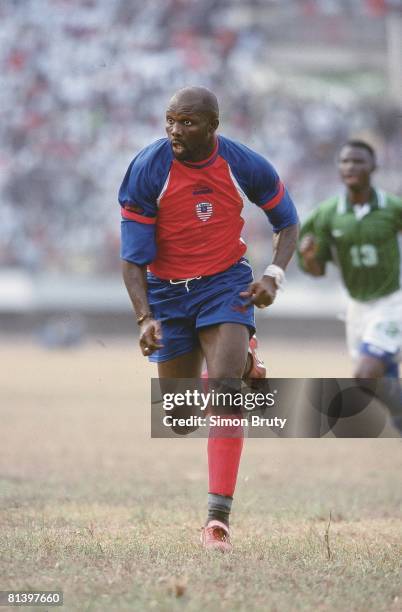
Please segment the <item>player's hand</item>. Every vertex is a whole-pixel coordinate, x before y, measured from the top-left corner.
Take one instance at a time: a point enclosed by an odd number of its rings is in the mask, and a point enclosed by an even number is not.
[[[149,356],[155,351],[164,346],[161,344],[162,334],[161,326],[160,322],[154,319],[148,318],[143,321],[140,327],[140,338],[139,342],[142,353],[145,356]]]
[[[306,234],[303,238],[300,243],[299,250],[301,254],[306,261],[310,261],[314,259],[316,255],[318,246],[315,237],[311,234]]]
[[[253,282],[248,288],[248,290],[240,293],[241,297],[250,299],[247,305],[248,306],[252,304],[259,308],[264,308],[270,305],[274,302],[276,296],[277,290],[275,279],[270,276],[263,276],[260,280]]]

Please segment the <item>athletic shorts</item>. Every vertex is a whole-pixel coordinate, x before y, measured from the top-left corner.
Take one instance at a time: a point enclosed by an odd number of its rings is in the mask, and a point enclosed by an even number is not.
[[[182,282],[163,280],[148,272],[147,278],[148,284],[148,300],[153,317],[161,322],[163,347],[152,354],[148,359],[153,362],[163,362],[192,351],[199,346],[198,330],[212,325],[224,323],[238,323],[247,326],[252,336],[255,332],[254,305],[245,307],[246,299],[239,297],[240,292],[246,290],[253,279],[251,266],[245,258],[241,258],[239,261],[224,271],[210,276],[206,276]]]
[[[395,363],[401,360],[402,354],[402,291],[400,290],[386,296],[369,302],[359,302],[350,298],[347,313],[346,328],[348,347],[352,357],[356,359],[360,354],[367,354],[388,362],[392,361]]]

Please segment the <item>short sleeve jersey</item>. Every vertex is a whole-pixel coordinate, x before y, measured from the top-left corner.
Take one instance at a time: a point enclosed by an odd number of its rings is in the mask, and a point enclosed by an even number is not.
[[[130,164],[119,192],[119,201],[122,213],[121,258],[139,265],[148,264],[151,272],[163,279],[175,279],[209,275],[225,270],[238,260],[246,252],[246,246],[240,235],[244,222],[241,214],[244,201],[248,199],[262,209],[267,215],[275,232],[298,222],[297,214],[293,202],[274,168],[265,158],[243,145],[219,135],[216,139],[214,150],[209,158],[199,163],[181,162],[174,158],[168,139],[161,139],[142,150]]]
[[[400,254],[397,234],[402,228],[402,198],[373,189],[370,202],[362,206],[353,206],[344,195],[331,198],[323,202],[313,211],[302,225],[300,236],[300,241],[307,233],[315,236],[318,246],[316,258],[324,265],[331,260],[339,267],[346,288],[351,297],[364,302],[382,297],[400,289]],[[299,265],[303,268],[302,259],[298,251]]]

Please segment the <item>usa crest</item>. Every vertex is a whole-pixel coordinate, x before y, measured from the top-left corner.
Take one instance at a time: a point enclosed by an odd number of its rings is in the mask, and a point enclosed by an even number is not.
[[[211,203],[207,202],[201,202],[196,204],[196,212],[197,216],[200,220],[205,222],[206,221],[210,218],[213,212],[213,207]]]

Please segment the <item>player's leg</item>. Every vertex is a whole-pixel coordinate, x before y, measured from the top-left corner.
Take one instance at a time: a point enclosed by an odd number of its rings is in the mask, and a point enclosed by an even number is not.
[[[167,393],[184,393],[187,389],[187,383],[181,379],[200,379],[203,356],[199,346],[194,349],[177,357],[164,361],[158,363],[158,374],[161,393],[163,395]],[[186,419],[191,416],[197,416],[197,411],[193,412],[189,406],[185,405],[181,406],[176,406],[167,412],[172,418],[173,425],[171,427],[173,432],[179,435],[187,435],[198,429],[198,426],[186,426],[176,425],[178,419]]]
[[[391,296],[378,301],[378,305],[372,308],[372,312],[366,317],[366,324],[359,347],[359,353],[356,363],[354,374],[356,379],[377,379],[377,393],[379,398],[389,409],[394,426],[402,433],[402,391],[399,380],[398,360],[402,342],[402,326],[399,319],[400,315],[399,310],[395,314],[394,303],[395,297]]]
[[[160,379],[169,378],[173,379],[176,378],[200,378],[203,356],[200,348],[198,347],[190,352],[184,354],[177,357],[157,364],[158,368],[158,375]]]
[[[246,367],[244,372],[242,378],[250,387],[257,388],[260,383],[263,384],[262,379],[266,379],[267,371],[264,363],[257,353],[258,341],[255,333],[250,339],[249,343]]]
[[[244,257],[227,271],[216,277],[222,277],[222,281],[226,286],[226,297],[220,291],[218,299],[219,303],[215,309],[214,301],[208,306],[208,310],[212,312],[212,322],[220,323],[227,322],[236,322],[248,325],[251,331],[254,326],[253,308],[249,309],[246,308],[239,297],[239,292],[245,289],[253,279],[251,267],[246,259]],[[245,381],[250,385],[251,379],[261,379],[266,378],[266,369],[264,364],[257,354],[258,342],[255,334],[252,330],[250,334],[248,352],[245,367],[241,377]],[[205,366],[202,374],[203,378],[213,377]],[[210,313],[208,312],[206,319]]]
[[[361,343],[361,353],[355,367],[354,376],[356,380],[371,379],[377,379],[376,389],[376,393],[379,399],[386,405],[389,410],[393,424],[398,431],[402,434],[402,389],[399,380],[399,370],[398,365],[395,361],[395,355],[384,351],[380,347],[370,344]],[[377,356],[373,356],[372,352],[382,353],[382,357]]]
[[[402,436],[402,389],[400,381],[399,363],[392,362],[387,365],[383,380],[384,392],[384,399],[390,411],[392,421],[394,426]]]
[[[229,518],[239,467],[243,444],[244,433],[242,427],[235,421],[241,414],[232,410],[225,417],[227,424],[223,427],[216,426],[210,428],[208,443],[208,469],[209,473],[208,514],[205,527],[202,534],[204,546],[208,548],[217,548],[224,551],[230,549],[229,532]],[[204,328],[199,331],[200,344],[206,359],[210,379],[215,380],[219,387],[222,383],[221,390],[227,393],[229,387],[225,385],[225,379],[231,379],[231,386],[234,382],[233,379],[239,379],[239,384],[246,364],[249,338],[249,329],[244,325],[233,323],[225,323]]]
[[[256,333],[250,338],[245,369],[241,378],[250,386],[255,386],[255,379],[265,379],[267,373],[265,365],[262,359],[257,355],[258,343]],[[209,373],[205,362],[201,377],[208,380]]]
[[[208,369],[209,377],[213,379],[235,378],[241,379],[245,370],[247,361],[249,338],[249,330],[245,325],[236,323],[223,323],[204,327],[199,329],[199,339],[202,351],[205,356]]]
[[[377,393],[382,395],[383,401],[389,409],[395,426],[401,431],[401,393],[398,376],[398,368],[395,362],[395,357],[398,352],[397,336],[392,341],[384,331],[388,329],[386,322],[394,315],[391,307],[391,313],[382,299],[377,306],[360,303],[353,300],[349,300],[346,319],[346,334],[348,349],[354,363],[354,376],[356,380],[371,379],[383,380],[382,389],[376,389]]]
[[[386,366],[385,362],[380,359],[369,354],[361,353],[355,365],[354,372],[354,377],[358,379],[371,378],[380,378],[385,376],[386,370]]]
[[[225,391],[233,392],[235,378],[239,387],[246,366],[249,338],[255,333],[254,310],[240,295],[253,280],[251,267],[244,258],[222,273],[203,279],[198,296],[196,325],[202,350],[206,358],[211,384],[215,387],[224,385],[226,378],[231,378],[231,383]],[[209,495],[208,506],[210,519],[203,530],[204,546],[226,551],[230,546],[228,539],[228,522],[243,444],[243,430],[237,426],[234,419],[242,415],[233,414],[234,407],[231,414],[224,416],[230,422],[227,427],[210,427],[208,445]]]
[[[187,310],[189,295],[184,284],[173,285],[148,273],[148,299],[153,316],[160,321],[162,336],[162,347],[156,351],[149,357],[150,361],[156,363],[158,368],[159,383],[162,395],[166,393],[177,393],[183,391],[183,381],[177,379],[191,379],[200,377],[202,358],[198,337],[195,327],[195,319]],[[173,417],[173,420],[191,416],[188,406],[176,406],[173,410],[169,410],[169,416]],[[176,434],[185,435],[197,428],[181,427],[173,425],[172,429]]]

